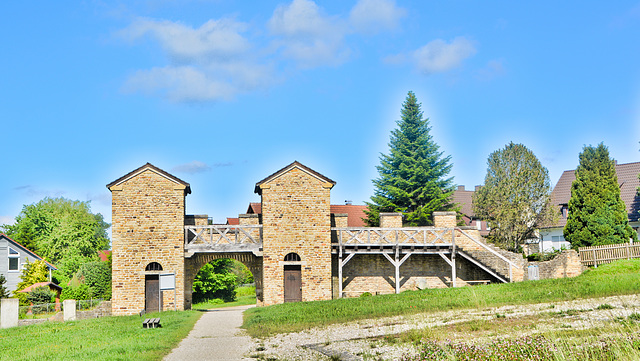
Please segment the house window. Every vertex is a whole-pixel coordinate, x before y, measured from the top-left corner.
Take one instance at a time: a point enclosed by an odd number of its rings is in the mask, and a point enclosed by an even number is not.
[[[552,236],[552,247],[556,249],[560,250],[562,245],[562,242],[565,242],[565,240],[563,236]]]
[[[14,249],[10,247],[8,249],[9,268],[7,269],[10,271],[19,271],[20,256],[19,252]]]

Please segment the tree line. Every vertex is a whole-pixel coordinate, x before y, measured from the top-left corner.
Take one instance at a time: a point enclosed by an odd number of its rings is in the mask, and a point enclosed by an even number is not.
[[[374,193],[368,206],[366,222],[371,226],[378,226],[380,212],[399,212],[403,214],[403,224],[413,226],[431,225],[433,211],[457,211],[460,217],[459,205],[451,203],[454,190],[453,177],[448,176],[452,167],[451,156],[445,156],[430,134],[429,118],[423,118],[423,113],[414,93],[409,92],[402,106],[400,119],[391,134],[388,154],[381,154],[377,170],[379,176],[373,180]],[[491,229],[488,239],[499,246],[512,251],[520,251],[520,246],[526,240],[538,237],[538,231],[541,227],[556,224],[559,210],[550,197],[552,190],[548,172],[532,151],[523,145],[511,142],[504,147],[490,154],[487,161],[487,170],[483,186],[473,195],[473,207],[476,217],[487,222]],[[576,170],[576,180],[572,183],[567,224],[563,231],[565,239],[575,248],[583,246],[620,243],[637,240],[637,234],[629,224],[625,206],[621,198],[614,162],[610,157],[606,146],[600,144],[596,146],[585,146],[579,156],[579,164]]]

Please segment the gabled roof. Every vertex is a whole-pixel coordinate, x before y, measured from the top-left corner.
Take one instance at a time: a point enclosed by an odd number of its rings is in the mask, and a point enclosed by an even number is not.
[[[261,190],[260,186],[265,183],[269,182],[277,178],[295,168],[297,168],[323,182],[331,183],[333,188],[336,182],[325,176],[307,167],[296,161],[286,166],[272,174],[260,181],[256,183],[254,192],[261,195]]]
[[[227,219],[226,225],[239,225],[239,218],[235,217],[229,217],[225,218]]]
[[[347,227],[366,227],[366,222],[362,219],[367,217],[364,211],[367,209],[367,205],[354,205],[349,204],[345,205],[330,205],[330,213],[335,214],[347,214]]]
[[[618,179],[618,184],[620,188],[621,198],[625,204],[628,215],[629,221],[633,222],[640,220],[640,196],[638,196],[637,190],[640,185],[640,180],[637,178],[640,173],[640,162],[634,162],[636,163],[616,164],[615,169]],[[552,192],[551,197],[553,204],[559,206],[568,205],[571,194],[571,185],[576,178],[575,174],[575,170],[564,171]],[[558,222],[550,227],[564,227],[568,218],[560,216]]]
[[[159,175],[171,181],[185,186],[185,194],[191,194],[190,184],[186,182],[159,168],[154,166],[150,163],[146,163],[146,164],[136,169],[108,184],[106,187],[111,190],[111,188],[125,182],[130,179],[145,171],[149,170],[154,172]]]
[[[475,191],[467,191],[464,186],[460,186],[453,192],[452,199],[454,204],[456,203],[460,205],[462,214],[467,216],[472,219],[475,215],[473,211],[472,200],[473,195]]]
[[[249,206],[246,213],[249,214],[261,214],[261,203],[253,202],[252,201],[249,205]]]
[[[25,247],[19,243],[15,241],[3,233],[0,233],[0,238],[5,238],[8,242],[21,249],[25,252],[29,254],[38,260],[43,260],[43,258],[38,255],[34,252]],[[57,270],[57,268],[53,265],[45,260],[44,262],[46,263],[49,268],[53,270]]]

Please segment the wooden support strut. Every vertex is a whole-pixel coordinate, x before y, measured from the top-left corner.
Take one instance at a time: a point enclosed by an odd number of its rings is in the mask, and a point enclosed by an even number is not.
[[[387,260],[395,267],[395,293],[398,294],[400,289],[400,278],[399,269],[402,264],[407,260],[412,253],[406,253],[401,260],[399,257],[399,246],[395,246],[395,261],[386,253],[382,253]]]

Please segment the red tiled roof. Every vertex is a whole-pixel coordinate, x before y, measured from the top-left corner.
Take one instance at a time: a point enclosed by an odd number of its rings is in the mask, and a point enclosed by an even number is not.
[[[618,183],[620,187],[621,198],[625,204],[628,215],[629,221],[636,221],[640,219],[640,197],[637,193],[637,190],[640,185],[640,181],[637,176],[640,172],[640,162],[634,162],[636,163],[617,164],[615,168],[618,178]],[[551,196],[552,203],[558,206],[567,205],[571,196],[571,186],[575,178],[575,170],[570,170],[563,173],[553,190]],[[568,219],[560,215],[558,222],[550,227],[564,227]]]
[[[112,252],[111,250],[102,250],[98,252],[98,255],[101,261],[105,262],[107,261],[109,256]]]
[[[239,218],[227,217],[227,225],[239,225]]]
[[[52,282],[40,282],[29,286],[20,291],[17,292],[22,293],[27,293],[32,291],[33,289],[44,286],[48,286],[50,288],[54,288],[57,290],[62,290],[62,287]]]
[[[347,221],[349,227],[361,227],[366,226],[366,222],[361,218],[366,218],[366,214],[363,211],[367,209],[367,205],[330,205],[330,213],[337,214],[348,214]],[[261,203],[257,203],[251,202],[248,208],[247,214],[261,214]]]
[[[368,207],[365,205],[330,205],[330,212],[333,214],[347,214],[347,221],[348,227],[362,227],[366,226],[366,222],[362,219],[367,217],[364,212]]]
[[[261,214],[261,203],[251,202],[246,213],[249,214]]]
[[[454,204],[459,204],[461,208],[461,213],[471,218],[475,216],[472,205],[472,198],[475,191],[467,191],[464,186],[459,186],[453,193],[452,199]]]

